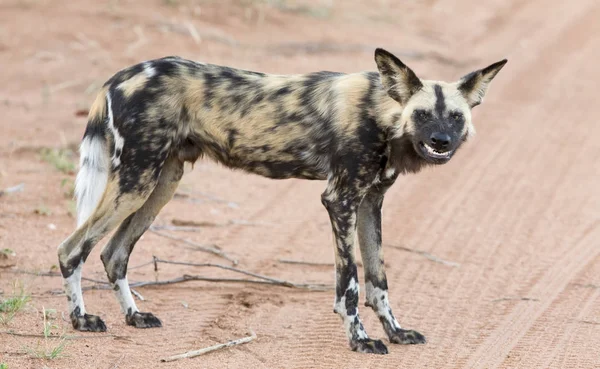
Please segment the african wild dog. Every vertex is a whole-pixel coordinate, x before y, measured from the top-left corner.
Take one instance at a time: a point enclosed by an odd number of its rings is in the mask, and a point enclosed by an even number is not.
[[[391,342],[404,344],[425,343],[425,337],[416,331],[402,329],[392,313],[389,303],[381,242],[381,210],[384,194],[400,174],[417,172],[426,165],[446,163],[474,130],[471,120],[471,109],[482,101],[490,82],[505,64],[504,60],[472,73],[453,83],[422,80],[396,57],[383,49],[377,49],[374,56],[379,71],[350,74],[323,72],[301,75],[269,75],[170,57],[144,62],[120,71],[105,83],[90,110],[88,124],[81,145],[80,169],[76,182],[78,229],[59,246],[58,255],[73,328],[84,331],[106,331],[106,326],[100,318],[86,313],[80,285],[82,265],[95,244],[110,231],[119,226],[100,256],[128,324],[140,328],[159,327],[162,322],[152,314],[139,312],[131,295],[126,273],[129,256],[136,242],[148,228],[161,209],[172,197],[183,174],[184,161],[194,162],[204,155],[222,164],[275,179],[298,178],[329,181],[321,199],[329,214],[335,239],[336,289],[334,311],[341,316],[352,351],[388,353],[382,341],[369,338],[358,316],[359,287],[354,253],[357,233],[365,271],[366,302],[377,314]]]

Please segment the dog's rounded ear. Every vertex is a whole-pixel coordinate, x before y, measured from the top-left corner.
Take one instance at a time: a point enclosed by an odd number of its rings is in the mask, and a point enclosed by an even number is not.
[[[415,73],[393,54],[381,48],[375,49],[375,59],[381,78],[382,83],[390,97],[404,105],[410,98],[413,95],[423,87],[422,83]]]
[[[492,80],[504,66],[507,62],[506,58],[485,68],[470,73],[462,78],[458,83],[458,89],[466,99],[470,107],[472,108],[482,103],[484,97]]]

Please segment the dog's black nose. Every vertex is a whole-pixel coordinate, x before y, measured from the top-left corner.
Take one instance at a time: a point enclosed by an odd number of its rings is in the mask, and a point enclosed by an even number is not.
[[[440,132],[435,132],[431,134],[430,139],[430,146],[437,150],[442,151],[447,150],[450,145],[451,141],[451,137],[448,134]]]

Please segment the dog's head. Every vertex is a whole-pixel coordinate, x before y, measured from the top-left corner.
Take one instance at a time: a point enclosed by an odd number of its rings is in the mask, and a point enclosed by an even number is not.
[[[491,81],[506,63],[506,58],[485,68],[473,72],[453,83],[423,80],[419,79],[414,72],[393,55],[382,49],[376,49],[375,58],[383,86],[391,98],[395,100],[403,106],[399,134],[409,137],[417,154],[428,162],[435,164],[442,164],[448,161],[464,141],[475,132],[471,119],[471,109],[481,103]]]

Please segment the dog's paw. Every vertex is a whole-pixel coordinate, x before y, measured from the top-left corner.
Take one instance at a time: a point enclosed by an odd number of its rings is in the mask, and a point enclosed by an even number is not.
[[[161,321],[151,313],[134,312],[134,313],[126,315],[126,321],[127,325],[133,326],[137,328],[145,328],[162,327]]]
[[[388,354],[388,350],[384,343],[380,340],[375,340],[367,338],[367,339],[354,340],[350,342],[350,346],[353,351],[364,353],[383,354]]]
[[[414,330],[397,329],[397,330],[390,334],[389,335],[390,342],[398,344],[422,344],[426,343],[426,339],[424,335]]]
[[[108,329],[105,324],[99,316],[92,315],[88,314],[80,315],[73,312],[70,315],[71,321],[74,329],[81,331],[96,332],[104,332]]]

